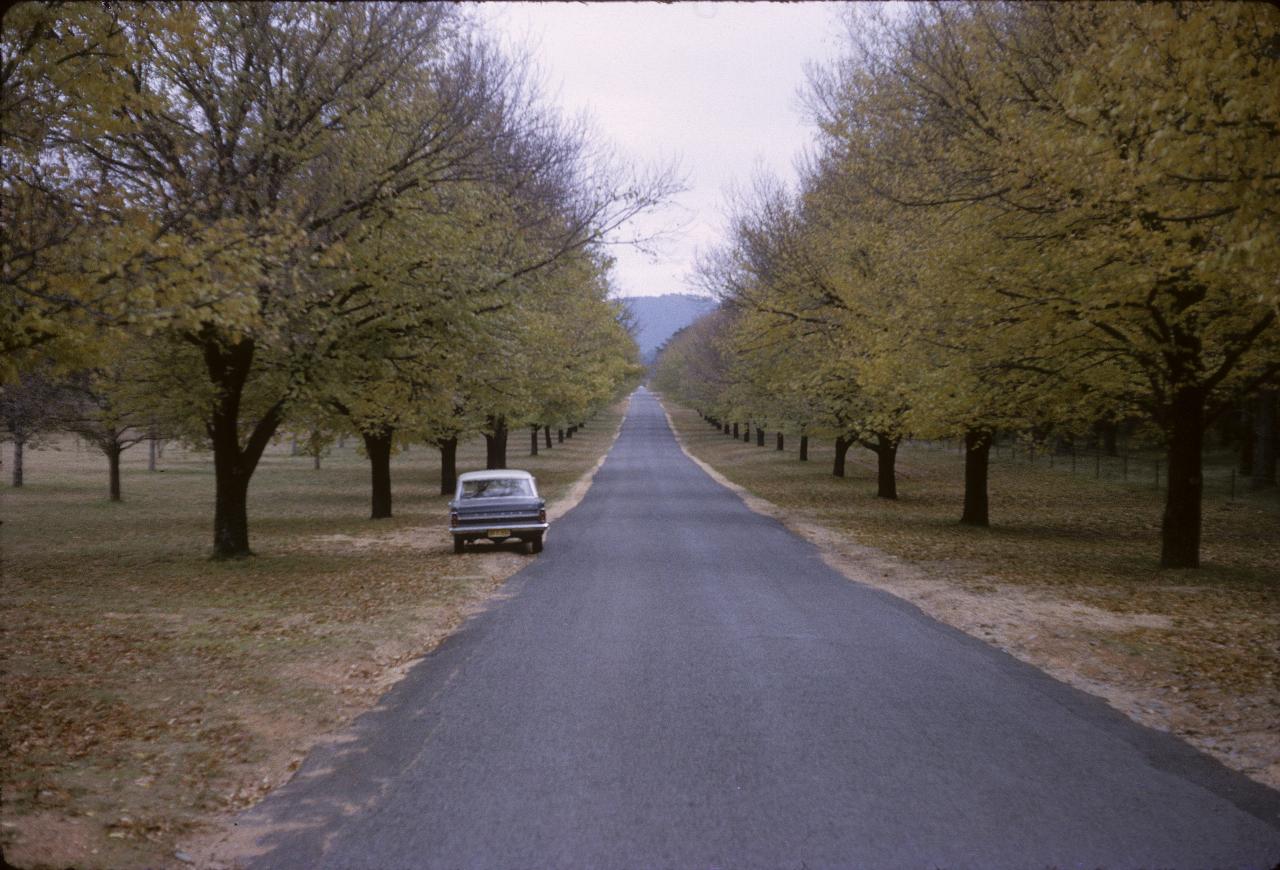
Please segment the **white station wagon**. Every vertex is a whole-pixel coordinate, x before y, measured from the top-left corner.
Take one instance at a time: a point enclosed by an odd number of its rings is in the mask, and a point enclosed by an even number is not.
[[[450,531],[453,536],[455,553],[462,553],[468,542],[486,538],[498,543],[514,538],[528,543],[533,554],[542,551],[544,534],[548,527],[545,500],[538,496],[535,478],[524,470],[498,469],[463,473],[459,476],[454,499],[450,503]]]

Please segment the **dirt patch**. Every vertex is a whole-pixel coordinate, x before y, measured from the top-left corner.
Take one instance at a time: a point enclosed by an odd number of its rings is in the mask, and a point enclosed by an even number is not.
[[[388,534],[373,536],[363,536],[340,534],[319,535],[299,542],[292,548],[299,550],[319,550],[332,549],[348,551],[352,549],[359,550],[379,550],[391,548],[431,551],[441,551],[447,543],[447,531],[433,527],[398,530]]]
[[[915,604],[929,616],[983,640],[1073,686],[1105,699],[1111,706],[1144,725],[1176,734],[1227,765],[1273,788],[1280,788],[1280,703],[1275,690],[1275,671],[1264,665],[1262,673],[1246,681],[1233,681],[1231,662],[1248,653],[1254,638],[1271,638],[1271,649],[1259,649],[1262,659],[1275,656],[1276,614],[1254,606],[1248,630],[1226,650],[1227,625],[1216,622],[1213,600],[1222,591],[1193,583],[1165,586],[1128,595],[1122,590],[1064,583],[1027,587],[983,571],[976,559],[910,560],[858,543],[851,531],[832,529],[816,521],[807,511],[780,507],[731,480],[692,451],[668,409],[667,419],[684,453],[714,479],[737,494],[752,511],[774,518],[817,546],[826,564],[850,579],[881,589]],[[1227,663],[1219,666],[1204,648],[1218,628]],[[1160,611],[1110,607],[1114,599],[1131,597],[1142,603],[1162,605]],[[1197,647],[1190,659],[1173,657],[1177,644]]]
[[[99,843],[100,835],[97,822],[92,818],[69,818],[60,813],[44,812],[31,814],[23,819],[21,825],[24,835],[34,842],[25,852],[21,860],[33,866],[61,866],[64,856],[68,851],[98,858],[103,851]],[[15,830],[19,827],[18,823],[7,820],[0,823],[0,828]]]

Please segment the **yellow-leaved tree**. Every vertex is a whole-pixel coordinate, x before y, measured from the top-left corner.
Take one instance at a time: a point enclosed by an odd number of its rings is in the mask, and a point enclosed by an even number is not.
[[[876,196],[906,211],[930,212],[937,236],[921,253],[932,278],[957,305],[964,359],[987,360],[970,372],[984,388],[994,373],[1013,377],[1009,402],[1037,395],[1038,411],[1069,420],[1091,405],[1098,416],[1138,408],[1166,434],[1169,474],[1160,563],[1169,568],[1199,564],[1202,441],[1206,427],[1236,399],[1280,377],[1276,281],[1280,154],[1274,146],[1280,119],[1280,11],[1262,4],[921,4],[877,28],[860,28],[851,61],[817,89],[823,135],[863,172]]]

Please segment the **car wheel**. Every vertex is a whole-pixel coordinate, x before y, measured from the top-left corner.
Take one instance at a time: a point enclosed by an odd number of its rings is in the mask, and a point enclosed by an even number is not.
[[[453,550],[455,554],[460,554],[464,552],[465,544],[465,540],[459,536],[455,536],[453,540]]]
[[[543,536],[540,534],[530,539],[530,549],[533,554],[537,554],[543,551]]]

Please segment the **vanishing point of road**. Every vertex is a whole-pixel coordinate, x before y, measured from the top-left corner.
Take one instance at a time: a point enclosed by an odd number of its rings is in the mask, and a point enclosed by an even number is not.
[[[507,583],[506,595],[422,661],[340,742],[314,750],[297,776],[242,819],[263,831],[254,868],[582,867],[775,868],[861,867],[912,868],[1269,868],[1280,861],[1280,794],[1227,769],[1174,738],[1134,724],[1105,705],[885,594],[842,578],[822,562],[816,550],[773,520],[756,514],[682,454],[657,400],[642,389],[633,396],[621,433],[583,501],[552,527],[545,552]]]

